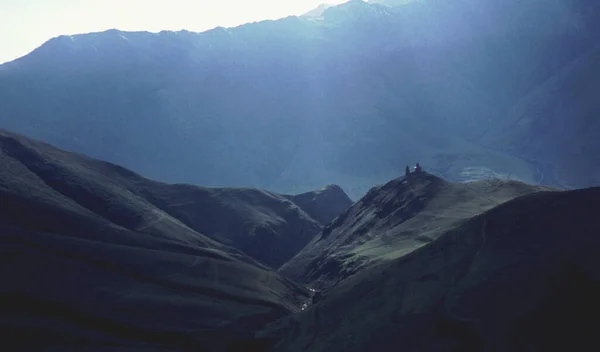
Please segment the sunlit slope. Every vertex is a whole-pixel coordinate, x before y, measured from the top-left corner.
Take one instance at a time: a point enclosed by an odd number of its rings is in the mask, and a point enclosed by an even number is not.
[[[597,254],[600,249],[600,227],[595,208],[590,206],[600,200],[600,188],[566,192],[540,192],[523,196],[495,207],[442,234],[438,239],[401,258],[382,263],[342,282],[326,293],[315,305],[291,318],[273,323],[263,335],[271,337],[277,351],[456,351],[595,350],[600,347],[594,329],[596,317],[600,312],[597,296],[600,292],[600,262]]]
[[[280,273],[319,289],[328,289],[342,280],[383,262],[401,257],[436,240],[441,235],[455,228],[471,218],[514,198],[529,193],[546,190],[542,187],[529,185],[514,181],[494,180],[479,181],[460,184],[448,182],[436,176],[423,172],[396,179],[382,186],[376,187],[330,224],[299,253],[280,269]]]

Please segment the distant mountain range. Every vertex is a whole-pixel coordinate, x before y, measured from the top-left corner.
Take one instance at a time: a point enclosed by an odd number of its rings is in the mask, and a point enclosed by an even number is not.
[[[0,126],[67,148],[126,166],[158,180],[217,186],[247,186],[265,188],[284,193],[303,193],[335,181],[355,199],[365,194],[370,187],[395,177],[406,165],[420,161],[429,171],[454,181],[499,177],[565,188],[588,186],[600,183],[599,105],[597,81],[600,26],[598,18],[600,3],[588,0],[542,1],[421,0],[394,7],[356,1],[325,9],[319,19],[299,17],[250,24],[231,29],[219,28],[202,33],[181,32],[135,33],[112,31],[54,38],[24,58],[0,66]]]
[[[334,5],[327,4],[323,3],[316,8],[302,15],[302,17],[309,17],[307,18],[314,17],[319,17],[323,16],[323,15],[326,10]]]
[[[369,0],[365,2],[367,2],[370,4],[379,4],[384,5],[390,7],[395,7],[405,5],[411,2],[422,1],[424,0]]]
[[[117,351],[367,351],[450,351],[596,350],[600,348],[594,323],[600,311],[597,298],[600,293],[600,225],[594,205],[600,201],[600,188],[564,191],[499,179],[455,184],[425,172],[413,173],[374,188],[355,204],[335,185],[299,195],[282,195],[258,189],[208,188],[180,184],[171,185],[153,181],[120,166],[70,152],[6,131],[0,131],[0,322],[4,344],[14,350]]]

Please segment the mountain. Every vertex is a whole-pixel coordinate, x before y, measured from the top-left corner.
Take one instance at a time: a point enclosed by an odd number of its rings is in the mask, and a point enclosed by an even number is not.
[[[309,18],[316,17],[322,17],[324,13],[326,10],[335,5],[328,4],[322,3],[324,4],[321,4],[316,8],[302,15],[301,17],[305,17]]]
[[[423,1],[421,0],[368,0],[369,5],[370,4],[380,4],[389,7],[393,7],[405,5],[411,2],[418,1]]]
[[[271,268],[277,269],[297,253],[315,236],[320,232],[322,225],[299,206],[284,196],[266,191],[254,189],[216,188],[204,188],[188,185],[170,185],[162,184],[149,187],[146,191],[149,199],[171,216],[178,219],[190,228],[209,237],[214,240],[240,250]],[[322,212],[330,212],[337,215],[337,209],[324,203]],[[312,212],[312,207],[306,209]]]
[[[401,257],[382,262],[343,281],[328,291],[308,309],[273,323],[259,335],[272,341],[275,351],[399,351],[516,351],[597,350],[600,346],[593,327],[600,310],[597,296],[600,292],[600,261],[597,254],[600,249],[600,225],[594,205],[600,200],[600,188],[564,192],[546,191],[531,193],[506,202],[471,218],[449,229],[437,239]]]
[[[161,184],[119,166],[67,151],[6,131],[0,132],[0,322],[5,344],[14,350],[110,351],[358,351],[371,350],[442,351],[598,349],[594,322],[598,314],[600,227],[594,206],[600,199],[600,188],[562,191],[505,180],[478,181],[462,184],[451,183],[426,172],[411,174],[374,188],[354,205],[338,185],[295,196],[250,189],[223,189]],[[292,255],[322,225],[310,216],[335,218],[304,249],[276,272],[276,262]],[[345,268],[335,261],[344,256]]]
[[[320,18],[293,17],[250,24],[231,29],[219,28],[202,33],[180,32],[151,33],[112,31],[54,38],[24,58],[0,66],[0,126],[65,148],[119,164],[161,181],[219,186],[257,187],[287,194],[305,193],[334,181],[357,200],[373,186],[395,177],[408,164],[419,162],[432,172],[453,181],[498,177],[562,188],[586,187],[600,183],[598,134],[600,130],[596,80],[591,79],[598,70],[599,3],[589,0],[541,1],[422,0],[392,7],[355,1],[326,9]]]
[[[304,210],[314,219],[324,226],[328,224],[353,204],[352,200],[345,193],[340,186],[334,185],[328,185],[317,191],[309,192],[293,196],[288,196],[286,197]]]
[[[226,188],[204,188],[185,184],[171,185],[150,180],[121,167],[91,159],[84,156],[59,150],[51,146],[4,131],[1,135],[4,153],[16,159],[53,191],[69,198],[99,215],[130,230],[161,231],[184,240],[239,250],[270,267],[277,268],[292,257],[320,232],[322,225],[285,196],[261,190]],[[320,211],[337,216],[343,209],[322,202]],[[314,207],[309,206],[308,210],[312,212]],[[272,247],[271,251],[264,251],[268,247]]]
[[[0,131],[0,278],[0,324],[6,344],[28,350],[52,347],[61,350],[81,350],[87,348],[153,349],[160,345],[171,350],[199,349],[214,351],[224,351],[259,342],[251,334],[267,322],[298,310],[310,296],[307,289],[279,275],[265,265],[276,267],[299,251],[322,226],[284,196],[252,189],[210,189],[185,185],[169,185],[150,180],[119,166],[69,152],[5,131]]]
[[[280,269],[281,274],[320,290],[328,289],[344,279],[381,263],[402,257],[436,240],[442,235],[459,226],[469,219],[503,203],[523,195],[549,189],[538,186],[533,186],[514,181],[498,180],[478,181],[460,184],[448,182],[438,177],[425,172],[411,174],[391,181],[384,185],[373,188],[365,196],[332,222],[301,251]]]

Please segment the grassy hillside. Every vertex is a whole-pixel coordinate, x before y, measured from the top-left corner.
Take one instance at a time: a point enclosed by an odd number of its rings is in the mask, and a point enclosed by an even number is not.
[[[33,182],[38,185],[38,192],[44,192],[45,201],[56,203],[65,198],[70,198],[67,203],[72,203],[127,229],[152,233],[168,233],[180,240],[220,247],[231,247],[242,251],[264,264],[277,268],[294,255],[320,231],[321,225],[298,206],[282,195],[254,189],[233,189],[205,188],[188,185],[169,185],[145,178],[121,167],[57,149],[4,131],[1,136],[8,170],[23,169],[30,177],[17,181],[14,174],[7,174],[7,186],[16,182],[23,187],[32,187]],[[324,205],[323,211],[336,212],[341,210]],[[265,246],[270,246],[274,251],[264,251]],[[23,192],[28,198],[33,197],[32,193]],[[15,161],[19,164],[10,167]]]
[[[543,187],[527,185],[519,182],[493,179],[459,184],[449,182],[428,173],[424,172],[395,179],[384,185],[376,187],[330,224],[291,260],[280,269],[280,273],[318,289],[327,289],[350,276],[384,262],[404,256],[436,240],[440,236],[475,216],[501,204],[522,195],[548,189]]]
[[[0,278],[3,283],[0,293],[0,325],[5,333],[5,344],[29,350],[51,347],[62,350],[80,350],[84,348],[138,349],[163,347],[170,350],[200,349],[222,351],[252,342],[252,331],[271,320],[298,310],[309,295],[308,290],[282,277],[240,250],[201,233],[183,222],[190,218],[177,218],[153,203],[158,200],[182,200],[175,196],[180,187],[156,183],[118,166],[71,153],[4,131],[0,135],[0,243]],[[318,224],[296,208],[296,226],[318,229]],[[267,245],[279,245],[273,251],[286,251],[285,240],[273,241]],[[245,211],[225,210],[231,219],[237,219]],[[268,233],[267,237],[292,237],[296,234]],[[270,195],[262,198],[284,201],[283,197]],[[195,189],[190,186],[184,189],[191,198]],[[276,213],[276,204],[264,203],[264,212],[270,204]],[[265,243],[255,243],[268,253]],[[219,220],[206,217],[209,224]],[[243,209],[246,205],[241,200],[237,204]],[[233,236],[229,240],[239,246]],[[243,190],[250,195],[257,191]],[[229,199],[229,205],[237,202]]]
[[[519,197],[480,214],[441,235],[438,239],[400,258],[384,262],[343,281],[326,293],[315,305],[295,315],[272,324],[264,333],[275,341],[275,351],[426,351],[596,350],[599,346],[593,326],[600,307],[596,298],[600,290],[599,262],[596,254],[600,247],[600,225],[596,219],[595,209],[587,205],[596,203],[600,197],[600,188],[566,192],[539,192]]]
[[[327,225],[321,233],[277,273],[261,262],[281,260],[308,237],[299,230],[319,229],[321,225],[307,213],[332,217],[332,210],[349,200],[337,185],[297,196],[283,196],[253,189],[209,189],[185,185],[167,185],[147,179],[124,168],[76,154],[2,130],[0,134],[0,286],[0,327],[5,334],[3,342],[20,350],[276,351],[396,351],[400,345],[404,351],[445,351],[586,349],[598,347],[593,326],[600,309],[596,297],[600,292],[597,253],[600,248],[600,229],[593,206],[600,198],[600,188],[563,192],[513,181],[492,180],[453,184],[428,173],[412,174],[377,187]],[[322,291],[318,293],[291,280],[296,279]]]

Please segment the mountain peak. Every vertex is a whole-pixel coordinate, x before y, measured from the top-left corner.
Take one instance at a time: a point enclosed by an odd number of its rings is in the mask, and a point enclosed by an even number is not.
[[[391,15],[391,9],[385,6],[378,4],[373,4],[360,0],[352,0],[340,5],[331,7],[326,9],[323,14],[324,19],[329,22],[353,22],[359,20],[373,20],[382,17],[386,17]]]
[[[340,194],[346,195],[341,186],[333,184],[329,184],[317,191],[317,194],[337,194],[342,195]]]
[[[403,256],[437,239],[444,233],[466,220],[519,196],[547,189],[518,182],[495,179],[465,183],[451,183],[426,171],[397,178],[384,185],[373,188],[362,198],[328,225],[299,253],[281,268],[281,272],[295,279],[320,289],[326,289],[349,277],[378,263]]]
[[[389,7],[393,7],[405,5],[409,3],[417,1],[418,0],[369,0],[368,2],[371,4],[378,4],[383,5]]]
[[[370,208],[378,219],[394,218],[401,222],[409,219],[424,209],[428,202],[439,194],[444,186],[450,185],[450,183],[435,175],[425,172],[413,173],[393,180],[382,186],[371,189],[359,202],[361,206]],[[324,229],[321,235],[322,240],[330,235],[336,224],[334,223]],[[360,236],[364,231],[357,231],[353,233]]]
[[[327,9],[335,5],[323,3],[316,8],[300,16],[303,17],[321,17]]]
[[[288,196],[288,198],[305,210],[309,215],[323,225],[326,225],[341,213],[352,205],[352,201],[339,185],[328,185],[317,191],[304,193],[299,195],[292,196]]]
[[[287,320],[286,328],[271,329],[268,335],[281,340],[274,351],[289,351],[308,342],[316,350],[354,351],[396,351],[400,344],[407,351],[478,351],[490,346],[506,351],[532,350],[585,349],[598,343],[592,327],[600,311],[597,297],[600,292],[598,273],[600,262],[598,258],[600,225],[593,208],[583,205],[597,202],[600,196],[600,188],[563,192],[543,192],[523,196],[456,225],[437,240],[409,254],[363,271],[318,295],[318,299],[306,314],[299,314]],[[356,270],[347,254],[344,258],[339,252],[331,252],[320,263],[315,261],[312,266],[329,265],[329,270],[342,272]],[[336,255],[338,267],[326,258]]]

